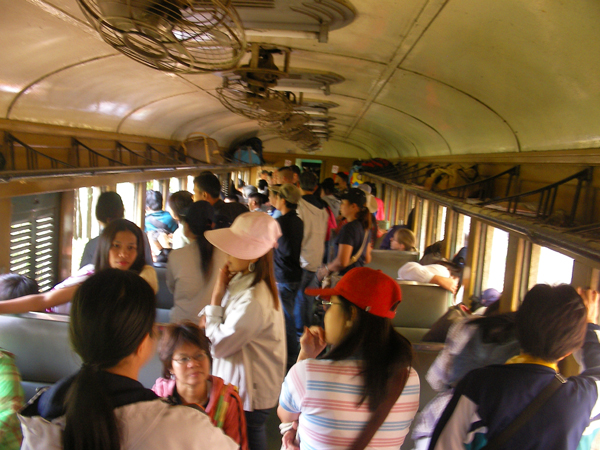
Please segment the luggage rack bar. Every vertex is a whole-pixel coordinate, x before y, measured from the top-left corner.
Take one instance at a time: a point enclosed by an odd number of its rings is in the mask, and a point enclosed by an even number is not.
[[[509,175],[507,186],[505,190],[505,196],[509,196],[513,181],[520,175],[520,166],[515,166],[507,170],[491,177],[462,185],[449,188],[438,192],[442,194],[446,194],[452,191],[458,191],[457,197],[462,198],[467,198],[468,191],[472,188],[480,187],[478,199],[483,200],[490,197],[493,191],[493,187],[494,181],[506,175]]]
[[[571,226],[574,221],[581,191],[584,182],[588,184],[592,181],[593,168],[589,167],[564,179],[544,187],[531,191],[501,198],[498,198],[480,202],[479,205],[484,206],[491,205],[503,202],[508,202],[506,212],[513,214],[519,214],[517,211],[517,206],[523,198],[535,195],[540,195],[535,216],[537,218],[548,218],[553,214],[555,201],[559,187],[573,180],[577,180],[577,185],[570,213],[567,217],[566,226]]]

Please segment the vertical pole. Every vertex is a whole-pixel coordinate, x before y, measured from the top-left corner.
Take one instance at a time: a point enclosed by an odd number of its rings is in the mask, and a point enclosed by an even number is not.
[[[60,209],[59,240],[59,249],[60,249],[58,261],[58,279],[61,280],[68,278],[71,274],[72,262],[72,249],[74,222],[74,212],[75,190],[69,190],[61,193]]]
[[[510,232],[509,236],[506,267],[505,272],[503,295],[500,300],[500,312],[508,312],[517,310],[521,299],[521,284],[523,276],[523,264],[525,252],[525,245],[524,240],[520,238],[517,234]]]
[[[136,183],[136,201],[134,206],[137,214],[136,220],[136,224],[145,232],[145,209],[146,187],[146,182]]]
[[[448,259],[451,259],[458,249],[456,244],[457,238],[456,234],[458,222],[458,214],[454,211],[448,207],[446,215],[445,230],[445,239],[446,243],[443,256]]]
[[[10,239],[11,229],[12,209],[11,198],[0,199],[0,246],[6,250],[1,252],[0,253],[0,273],[6,273],[10,271]]]
[[[463,282],[464,290],[463,303],[470,307],[471,302],[470,298],[477,293],[476,279],[477,271],[480,266],[481,251],[480,251],[482,231],[482,224],[479,220],[472,219],[471,221],[468,242],[467,258],[463,272]]]

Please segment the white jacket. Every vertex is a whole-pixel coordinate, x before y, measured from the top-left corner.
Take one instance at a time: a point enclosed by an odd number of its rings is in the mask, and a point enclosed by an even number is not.
[[[234,450],[239,448],[237,444],[220,430],[212,425],[207,415],[200,411],[186,406],[175,406],[167,404],[162,400],[157,400],[138,402],[114,409],[119,424],[123,424],[122,433],[123,439],[122,450],[210,450],[214,449],[225,450]],[[43,449],[48,450],[62,450],[62,432],[65,426],[64,415],[50,422],[40,416],[27,417],[19,416],[24,436],[21,450]]]
[[[325,248],[325,242],[329,216],[326,208],[320,209],[304,199],[301,199],[298,205],[297,212],[298,216],[303,220],[304,228],[300,260],[301,267],[307,271],[314,272],[322,265]]]
[[[206,306],[203,311],[206,316],[206,334],[212,343],[213,364],[212,374],[238,387],[244,410],[249,411],[272,408],[277,404],[279,394],[284,377],[286,364],[286,342],[283,310],[281,304],[275,310],[272,295],[266,283],[262,281],[252,287],[253,273],[243,276],[239,272],[230,282],[221,306]]]

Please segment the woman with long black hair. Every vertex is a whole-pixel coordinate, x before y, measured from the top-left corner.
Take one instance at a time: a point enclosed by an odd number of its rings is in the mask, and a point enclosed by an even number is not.
[[[351,188],[342,197],[340,208],[340,213],[348,222],[342,226],[335,240],[333,252],[336,256],[332,261],[318,269],[317,278],[321,280],[328,275],[336,272],[343,275],[355,267],[361,267],[370,262],[372,246],[369,237],[372,224],[371,220],[372,216],[366,205],[366,195],[361,189]]]
[[[149,285],[133,272],[107,269],[91,277],[80,286],[73,301],[69,334],[72,346],[82,360],[82,366],[77,374],[61,381],[35,398],[22,413],[21,421],[24,433],[23,449],[110,450],[141,448],[148,450],[181,449],[237,449],[238,445],[211,424],[209,419],[202,411],[186,406],[174,406],[164,402],[150,390],[143,387],[137,380],[141,367],[152,358],[155,348],[155,336],[154,325],[156,302],[154,294]]]
[[[58,284],[52,290],[42,293],[29,295],[6,301],[0,302],[0,314],[14,314],[45,310],[56,313],[68,314],[70,309],[69,303],[80,285],[93,274],[110,268],[133,272],[145,280],[152,288],[154,292],[158,292],[158,282],[155,269],[145,263],[145,255],[143,233],[137,225],[125,219],[114,219],[106,226],[99,237],[93,264],[89,264],[81,268],[77,273]]]
[[[183,211],[180,216],[183,226],[183,232],[190,242],[187,246],[172,251],[169,256],[166,279],[168,288],[174,295],[174,304],[169,318],[172,323],[188,320],[197,322],[197,315],[209,302],[215,284],[219,274],[219,268],[226,263],[226,255],[210,243],[204,235],[205,231],[213,230],[215,219],[213,207],[207,201],[197,201],[190,205],[188,209]]]
[[[326,449],[351,448],[373,415],[388,398],[395,400],[381,425],[367,443],[370,448],[399,448],[403,442],[419,404],[419,381],[417,373],[412,367],[412,348],[408,340],[394,330],[391,320],[401,299],[401,290],[394,280],[381,272],[368,268],[354,268],[345,275],[333,289],[307,289],[308,295],[319,295],[326,309],[324,321],[325,328],[313,327],[307,329],[301,339],[301,351],[297,363],[289,372],[283,384],[278,414],[282,422],[291,423],[297,421],[284,435],[284,446],[289,449],[299,444],[300,449]],[[327,344],[330,349],[324,356],[317,358]],[[403,382],[405,386],[399,394]]]

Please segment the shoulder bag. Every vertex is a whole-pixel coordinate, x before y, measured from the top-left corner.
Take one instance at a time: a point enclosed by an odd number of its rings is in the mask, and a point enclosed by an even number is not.
[[[321,283],[321,287],[324,288],[334,287],[339,281],[342,277],[339,272],[331,273],[324,277]],[[351,257],[349,266],[356,263],[359,259],[363,252],[368,240],[370,230],[366,230],[364,238],[362,244],[358,251]]]

